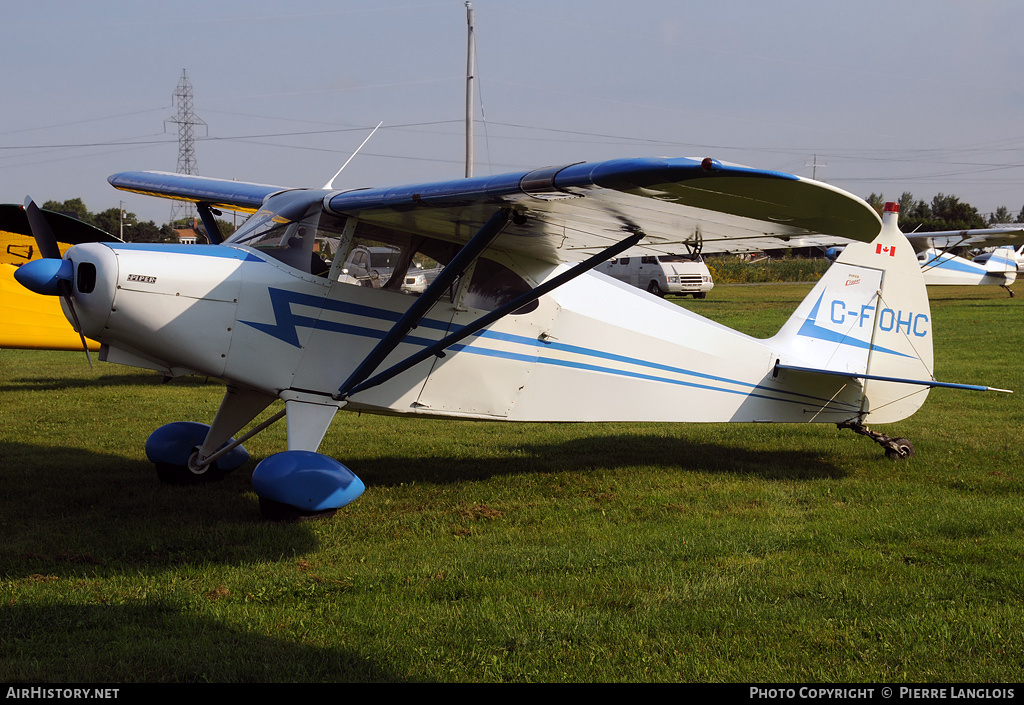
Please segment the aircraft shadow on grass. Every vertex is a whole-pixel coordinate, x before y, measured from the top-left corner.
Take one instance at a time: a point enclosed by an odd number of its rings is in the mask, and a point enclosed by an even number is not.
[[[94,378],[82,378],[76,379],[48,377],[15,377],[0,384],[0,393],[24,391],[56,391],[70,389],[134,385],[160,386],[166,382],[160,374],[149,372],[106,375]],[[178,387],[224,386],[220,380],[194,376],[187,376],[173,380],[173,384]]]
[[[261,524],[255,496],[251,495],[250,474],[242,468],[219,482],[189,487],[176,487],[160,484],[152,465],[143,458],[134,459],[73,448],[60,449],[6,442],[0,444],[0,457],[6,458],[0,476],[5,491],[0,499],[0,511],[8,539],[0,548],[0,572],[8,579],[43,572],[57,576],[78,575],[84,569],[93,574],[119,573],[128,568],[170,566],[206,561],[229,565],[264,560],[277,560],[282,554],[306,554],[316,549],[316,539],[308,524]],[[258,541],[248,532],[256,528]]]
[[[251,468],[262,458],[256,457],[220,481],[179,488],[160,484],[150,462],[73,448],[62,449],[0,442],[0,456],[8,459],[2,480],[6,489],[0,506],[13,540],[0,551],[8,560],[17,555],[24,574],[39,572],[38,562],[51,572],[55,563],[74,575],[84,562],[94,569],[120,570],[125,563],[174,564],[203,559],[229,564],[315,550],[316,538],[308,524],[274,523],[260,529],[262,539],[247,546],[245,539],[211,543],[208,531],[231,531],[231,525],[251,527],[258,514],[251,486]],[[463,457],[421,456],[353,458],[353,466],[365,479],[368,489],[411,483],[455,484],[509,476],[558,473],[584,474],[594,471],[664,466],[682,472],[707,472],[774,479],[841,479],[847,472],[825,459],[828,454],[808,450],[748,449],[739,444],[704,443],[684,438],[624,433],[580,437],[558,442],[522,444],[509,448],[508,457],[497,457],[487,448]],[[90,546],[111,546],[111,536],[117,536],[116,558],[93,554]],[[48,546],[47,553],[34,559],[36,543]],[[147,527],[161,527],[157,533]]]
[[[416,457],[350,458],[350,466],[365,482],[368,488],[414,482],[447,484],[505,476],[562,472],[578,473],[639,467],[670,467],[685,472],[705,472],[754,476],[769,479],[801,479],[842,478],[847,472],[813,451],[744,448],[739,445],[704,443],[686,438],[617,433],[606,435],[590,435],[557,443],[522,444],[509,449],[514,457],[496,458],[490,453],[476,457]]]
[[[298,682],[400,682],[408,679],[405,668],[378,663],[355,651],[307,646],[246,631],[216,621],[182,613],[180,608],[169,603],[151,602],[138,605],[4,605],[0,610],[0,682],[78,682],[119,683],[158,682],[264,682],[279,677],[284,663],[290,680]]]

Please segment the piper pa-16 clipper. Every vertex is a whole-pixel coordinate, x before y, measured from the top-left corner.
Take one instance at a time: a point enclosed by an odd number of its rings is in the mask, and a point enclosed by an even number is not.
[[[333,511],[358,497],[364,485],[344,464],[316,452],[337,410],[505,421],[828,422],[869,436],[895,458],[913,454],[909,441],[868,430],[866,424],[895,422],[917,411],[931,386],[989,389],[934,381],[930,309],[919,262],[898,226],[892,203],[881,218],[865,201],[822,182],[722,163],[681,158],[614,160],[384,189],[306,190],[156,172],[123,172],[108,179],[117,189],[194,202],[212,234],[215,208],[254,213],[227,241],[212,246],[89,243],[20,267],[17,278],[36,292],[60,295],[65,309],[85,335],[101,343],[101,360],[163,371],[165,375],[203,374],[226,380],[226,394],[211,425],[176,421],[154,431],[145,450],[163,480],[180,482],[217,477],[238,467],[249,457],[240,442],[284,416],[287,420],[287,450],[261,460],[251,479],[265,516],[291,516]],[[831,244],[836,236],[858,241],[846,248],[776,336],[760,341],[591,270],[601,262],[624,253],[721,252],[769,248],[794,239]],[[397,251],[385,272],[348,271],[345,255],[357,247]],[[420,292],[404,287],[409,270],[423,264],[438,266],[437,276]],[[54,238],[29,201],[25,206],[39,242]],[[285,408],[236,439],[238,434],[277,398]]]

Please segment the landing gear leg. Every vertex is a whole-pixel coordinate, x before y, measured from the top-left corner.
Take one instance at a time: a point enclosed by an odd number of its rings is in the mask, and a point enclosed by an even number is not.
[[[893,438],[881,433],[872,431],[858,422],[844,422],[836,424],[838,429],[849,429],[858,434],[863,435],[873,440],[884,449],[886,457],[890,459],[907,459],[914,456],[915,451],[911,442],[905,438]]]
[[[1014,293],[1010,286],[1006,284],[1001,284],[1000,286],[1006,290],[1011,298],[1015,297],[1014,296]]]

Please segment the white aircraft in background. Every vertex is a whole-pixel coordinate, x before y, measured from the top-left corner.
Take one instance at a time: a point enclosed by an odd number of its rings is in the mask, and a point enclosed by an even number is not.
[[[996,249],[1001,249],[1005,248],[1011,251],[1005,254],[1017,265],[1018,274],[1024,267],[1024,245],[1019,246],[1015,250],[1013,245],[1008,245]],[[988,261],[995,254],[996,250],[983,252],[973,258],[972,262],[982,264]]]
[[[109,177],[117,189],[194,202],[212,234],[215,208],[254,213],[226,242],[210,245],[86,243],[18,268],[18,281],[38,293],[57,295],[85,335],[101,343],[100,360],[162,371],[168,377],[200,373],[226,380],[226,392],[212,425],[175,421],[152,432],[145,452],[166,482],[213,480],[247,461],[242,442],[282,417],[287,421],[287,450],[260,460],[251,480],[267,517],[330,513],[359,496],[364,484],[343,464],[317,452],[336,411],[532,422],[608,421],[829,423],[869,436],[893,458],[913,455],[911,442],[867,429],[866,423],[892,423],[915,413],[934,386],[981,390],[990,388],[937,382],[933,377],[932,322],[921,266],[898,225],[895,203],[880,217],[864,200],[829,185],[785,174],[720,163],[709,159],[624,159],[389,188],[295,189],[169,173],[129,172]],[[851,241],[776,336],[754,339],[592,269],[617,254],[668,254],[699,240],[705,253],[776,248],[795,238]],[[346,253],[359,246],[395,247],[400,253],[382,286],[364,286],[345,269]],[[422,293],[403,293],[401,286],[414,258],[428,258],[444,267]],[[51,252],[54,236],[30,200],[25,208],[41,251]],[[284,400],[284,409],[233,439],[275,400]]]
[[[1010,286],[1015,282],[1024,251],[1024,227],[1005,227],[954,231],[929,232],[906,234],[907,239],[915,249],[924,275],[925,284],[929,286],[960,285],[995,285],[1006,289],[1010,296],[1014,295]],[[965,247],[996,247],[993,251],[984,253],[971,260],[954,254],[950,250]],[[826,257],[833,260],[844,247],[836,246],[826,250]]]

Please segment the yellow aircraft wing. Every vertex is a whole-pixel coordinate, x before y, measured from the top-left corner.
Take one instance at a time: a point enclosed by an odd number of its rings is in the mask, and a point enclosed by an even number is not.
[[[59,350],[81,350],[82,344],[79,336],[63,313],[59,297],[42,296],[29,291],[14,280],[14,272],[18,266],[39,257],[38,249],[32,236],[22,205],[0,205],[0,348],[48,349]],[[115,241],[109,234],[71,217],[49,211],[43,211],[55,234],[62,254],[74,244],[91,241]],[[99,344],[88,339],[88,349],[99,350]]]

